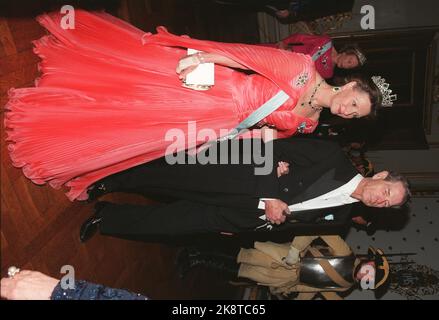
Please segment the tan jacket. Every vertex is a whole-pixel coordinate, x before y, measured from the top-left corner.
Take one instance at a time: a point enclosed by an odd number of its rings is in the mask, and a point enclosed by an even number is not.
[[[279,244],[271,242],[255,242],[254,249],[241,249],[236,261],[240,263],[239,276],[250,279],[261,285],[268,286],[273,294],[278,294],[287,295],[293,292],[299,292],[297,299],[311,299],[318,293],[322,294],[326,299],[342,299],[335,291],[345,291],[350,288],[341,288],[330,292],[322,291],[322,289],[310,287],[299,283],[299,264],[289,265],[283,261],[290,251],[299,251],[302,257],[309,249],[313,241],[320,237],[327,245],[332,255],[341,256],[347,256],[352,254],[351,250],[344,240],[340,236],[333,235],[331,236],[296,236],[291,244]]]

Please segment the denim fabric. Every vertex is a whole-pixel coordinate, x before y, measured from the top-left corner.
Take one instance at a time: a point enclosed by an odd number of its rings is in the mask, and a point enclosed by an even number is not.
[[[51,300],[148,300],[148,298],[142,295],[133,293],[126,290],[110,288],[105,286],[91,283],[81,280],[75,282],[75,289],[61,289],[61,282],[56,286],[51,296]]]

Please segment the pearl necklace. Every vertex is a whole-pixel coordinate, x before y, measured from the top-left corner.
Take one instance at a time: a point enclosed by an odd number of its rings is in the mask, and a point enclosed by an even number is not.
[[[312,105],[312,100],[317,92],[317,91],[319,88],[325,81],[323,78],[317,85],[314,89],[312,94],[311,94],[310,98],[308,102],[309,107],[316,111],[320,111],[324,108],[322,107],[316,107]],[[305,107],[305,102],[302,102],[301,105],[301,107]]]

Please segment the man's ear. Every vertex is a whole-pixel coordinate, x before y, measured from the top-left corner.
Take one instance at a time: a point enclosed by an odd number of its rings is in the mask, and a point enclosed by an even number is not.
[[[378,180],[385,179],[389,174],[389,172],[387,171],[382,171],[376,174],[371,178],[374,180]]]

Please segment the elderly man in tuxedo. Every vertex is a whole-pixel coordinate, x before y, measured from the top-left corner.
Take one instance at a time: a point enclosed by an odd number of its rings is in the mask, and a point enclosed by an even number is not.
[[[145,205],[117,204],[106,202],[98,202],[95,207],[95,213],[83,225],[80,232],[81,241],[86,241],[99,229],[101,234],[123,236],[162,235],[182,235],[211,232],[235,233],[258,230],[276,230],[281,226],[303,223],[310,225],[318,225],[349,221],[349,209],[355,203],[359,202],[372,207],[392,207],[404,205],[410,194],[406,179],[395,173],[383,171],[370,178],[365,178],[360,175],[339,146],[332,142],[297,137],[288,139],[280,139],[269,142],[265,145],[265,150],[273,150],[272,159],[277,166],[267,175],[255,175],[255,168],[261,165],[253,162],[246,164],[241,161],[237,164],[168,164],[165,158],[127,170],[108,177],[90,187],[89,196],[91,201],[106,193],[115,192],[138,192],[150,197],[159,196],[171,199],[170,203]],[[245,153],[245,148],[239,148],[240,157]]]

